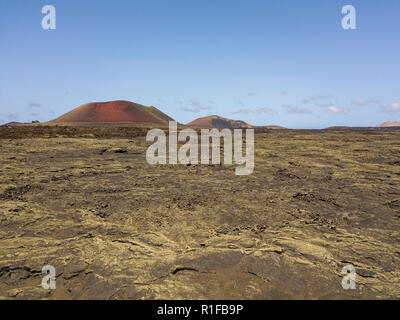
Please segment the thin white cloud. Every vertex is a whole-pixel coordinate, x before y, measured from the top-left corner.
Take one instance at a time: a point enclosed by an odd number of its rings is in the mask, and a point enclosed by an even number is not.
[[[200,105],[199,104],[198,99],[196,98],[192,98],[188,101],[190,101],[190,103],[196,106]]]
[[[184,111],[188,112],[199,113],[201,111],[210,109],[211,108],[205,105],[201,105],[201,106],[195,108],[191,108],[187,107],[183,109]]]
[[[289,113],[293,113],[302,114],[312,113],[312,110],[308,108],[301,108],[297,106],[293,106],[286,104],[285,103],[282,107]]]
[[[183,110],[187,112],[198,113],[201,111],[211,109],[211,107],[205,104],[201,104],[197,98],[192,98],[188,101],[191,105],[191,107],[185,107]]]
[[[297,101],[302,104],[307,104],[312,103],[317,106],[326,106],[324,107],[331,105],[328,103],[323,103],[323,100],[329,99],[331,97],[327,95],[315,95],[308,98],[304,98]]]
[[[397,102],[393,103],[387,106],[380,106],[380,107],[383,112],[390,113],[396,112],[400,111],[400,102]]]
[[[27,104],[31,107],[40,108],[42,105],[39,103],[34,102],[30,102]]]
[[[255,109],[245,108],[239,109],[232,113],[235,114],[246,114],[263,113],[271,113],[275,112],[269,107],[262,107],[254,110]]]
[[[371,100],[354,100],[351,102],[353,105],[360,106],[364,106],[374,104],[378,104],[381,102],[377,100],[373,100],[373,99]]]
[[[313,104],[318,107],[323,107],[324,108],[328,107],[332,105],[331,103],[315,103],[317,104]]]
[[[312,96],[309,98],[311,101],[315,101],[328,99],[331,97],[327,95],[315,95],[317,96]]]
[[[250,114],[255,112],[251,109],[240,109],[232,113],[237,114]]]
[[[257,113],[271,113],[274,111],[269,107],[264,107],[256,109]]]
[[[337,107],[337,106],[332,105],[328,107],[328,110],[334,113],[338,113],[347,114],[349,113],[349,110],[342,108]]]
[[[395,102],[397,103],[392,103],[390,106],[390,111],[399,111],[400,109],[400,102]]]

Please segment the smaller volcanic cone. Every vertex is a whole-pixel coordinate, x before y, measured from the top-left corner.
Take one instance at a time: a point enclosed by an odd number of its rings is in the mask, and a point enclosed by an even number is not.
[[[400,127],[400,121],[389,121],[385,122],[377,126],[378,127]]]
[[[251,125],[243,121],[239,120],[235,120],[224,118],[219,116],[213,115],[214,116],[209,116],[201,118],[199,118],[187,124],[187,126],[195,128],[216,128],[220,129],[225,128],[254,128]]]

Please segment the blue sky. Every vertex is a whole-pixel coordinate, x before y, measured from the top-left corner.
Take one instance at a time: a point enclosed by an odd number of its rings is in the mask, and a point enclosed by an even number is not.
[[[400,0],[306,0],[302,1],[286,0],[144,0],[138,1],[78,0],[0,0],[0,123],[13,121],[50,120],[86,102],[122,99],[157,107],[181,123],[186,123],[198,117],[214,114],[246,121],[255,125],[280,125],[291,128],[320,128],[337,125],[374,126],[384,121],[400,119]],[[357,9],[357,30],[344,30],[341,25],[342,7],[349,4]],[[56,8],[57,30],[42,30],[42,7],[49,4]]]

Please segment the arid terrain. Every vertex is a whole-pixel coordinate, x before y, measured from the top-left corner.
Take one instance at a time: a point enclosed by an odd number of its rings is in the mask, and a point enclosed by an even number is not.
[[[400,299],[400,130],[269,130],[255,135],[255,170],[251,176],[235,176],[234,166],[176,165],[149,165],[146,161],[145,129],[124,127],[73,128],[39,127],[0,127],[0,298],[5,299],[339,299]],[[43,265],[54,265],[57,275],[57,290],[44,290],[41,286]],[[357,270],[356,290],[342,289],[342,267],[352,264]]]

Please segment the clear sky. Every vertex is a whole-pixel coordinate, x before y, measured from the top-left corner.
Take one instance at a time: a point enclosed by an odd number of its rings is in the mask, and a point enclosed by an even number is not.
[[[128,100],[146,105],[154,105],[181,123],[186,123],[198,117],[215,114],[230,118],[243,120],[255,125],[280,125],[291,128],[320,128],[337,125],[374,126],[384,121],[400,119],[400,0],[229,0],[79,0],[0,0],[0,123],[15,121],[50,120],[84,103],[97,101]],[[349,4],[356,8],[357,30],[343,30],[341,23],[343,6]],[[43,30],[41,8],[49,4],[56,8],[56,30]]]

